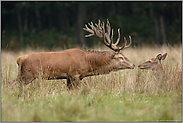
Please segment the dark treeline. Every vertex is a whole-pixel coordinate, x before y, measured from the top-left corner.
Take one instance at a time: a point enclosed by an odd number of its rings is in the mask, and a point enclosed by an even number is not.
[[[102,44],[101,41],[96,38],[86,38],[83,36],[87,33],[83,31],[83,27],[89,22],[93,21],[94,23],[98,23],[98,19],[100,19],[106,23],[106,19],[110,19],[111,26],[114,30],[114,40],[117,39],[117,29],[120,28],[121,36],[121,43],[123,43],[123,37],[131,34],[133,42],[132,46],[147,45],[160,45],[168,43],[172,45],[181,43],[182,35],[182,1],[172,2],[126,2],[122,1],[116,2],[63,2],[59,1],[51,2],[7,2],[3,1],[1,4],[1,8],[2,12],[1,17],[1,31],[2,41],[1,45],[2,49],[9,49],[14,50],[24,48],[28,46],[33,48],[40,47],[47,47],[51,49],[55,47],[69,48],[79,46],[86,46],[90,47],[96,45]]]

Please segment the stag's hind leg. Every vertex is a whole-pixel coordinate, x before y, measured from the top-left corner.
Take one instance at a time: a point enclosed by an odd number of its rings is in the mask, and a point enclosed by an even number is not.
[[[22,90],[22,86],[21,82],[22,84],[21,76],[22,72],[21,71],[21,65],[19,65],[18,68],[18,74],[16,78],[12,81],[13,86],[19,87],[20,90]]]
[[[17,78],[17,79],[19,82],[19,86],[22,91],[24,89],[22,88],[26,85],[27,85],[37,78],[38,78],[38,74],[37,74],[30,69],[26,68],[27,67],[22,67]]]
[[[25,97],[24,93],[24,89],[25,85],[26,85],[32,82],[32,81],[36,78],[28,75],[19,74],[16,79],[13,80],[14,83],[12,83],[17,85],[15,86],[19,88],[19,96],[23,96],[24,95]]]
[[[19,80],[19,87],[22,91],[24,87],[24,86],[29,84],[30,83],[37,78],[30,76],[21,76]]]

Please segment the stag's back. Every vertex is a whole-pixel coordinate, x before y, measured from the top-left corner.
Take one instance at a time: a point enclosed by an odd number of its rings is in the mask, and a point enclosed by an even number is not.
[[[42,72],[49,75],[55,76],[60,75],[63,73],[75,72],[77,68],[77,70],[83,69],[82,68],[82,64],[84,67],[85,63],[85,57],[82,57],[86,55],[85,54],[84,50],[83,50],[75,48],[74,49],[70,49],[58,52],[47,52],[33,53],[25,55],[18,57],[17,62],[18,65],[22,71],[29,71],[35,74]]]

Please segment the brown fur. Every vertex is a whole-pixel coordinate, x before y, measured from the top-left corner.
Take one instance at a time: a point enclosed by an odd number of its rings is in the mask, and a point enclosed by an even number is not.
[[[153,72],[156,78],[156,80],[161,81],[163,80],[164,82],[165,78],[163,78],[167,76],[166,80],[167,79],[170,79],[170,86],[172,84],[179,88],[182,87],[182,71],[176,71],[176,73],[175,73],[173,78],[176,78],[172,80],[171,79],[172,79],[171,76],[167,75],[165,75],[165,71],[163,69],[161,62],[161,60],[164,60],[166,58],[167,54],[166,52],[164,55],[158,54],[156,58],[153,58],[148,61],[147,61],[143,63],[138,66],[141,69],[151,69]]]
[[[80,79],[81,81],[84,77],[102,74],[106,74],[112,71],[123,69],[133,69],[135,66],[132,62],[125,57],[121,52],[117,53],[113,51],[105,51],[101,52],[97,51],[97,52],[81,50],[82,49],[73,48],[75,49],[70,49],[58,52],[51,52],[33,53],[25,55],[18,57],[17,62],[19,71],[16,80],[19,81],[20,85],[26,85],[30,83],[39,76],[40,76],[44,79],[67,79],[67,84],[68,88],[71,88],[72,86],[77,87],[79,82]],[[123,61],[122,59],[118,57],[123,57]]]
[[[162,77],[163,72],[163,68],[161,62],[161,60],[164,60],[166,58],[167,54],[166,52],[164,55],[158,54],[156,58],[153,58],[143,63],[138,66],[140,69],[151,69],[158,80],[159,79]]]

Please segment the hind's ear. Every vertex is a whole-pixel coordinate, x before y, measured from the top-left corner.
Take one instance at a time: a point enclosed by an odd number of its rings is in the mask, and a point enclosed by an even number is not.
[[[162,54],[161,60],[164,60],[166,58],[167,54],[166,52],[163,56]]]
[[[162,56],[161,54],[158,54],[156,58],[156,59],[161,60]]]
[[[156,58],[156,59],[160,60],[164,60],[166,58],[167,54],[166,52],[164,55],[158,54]]]

